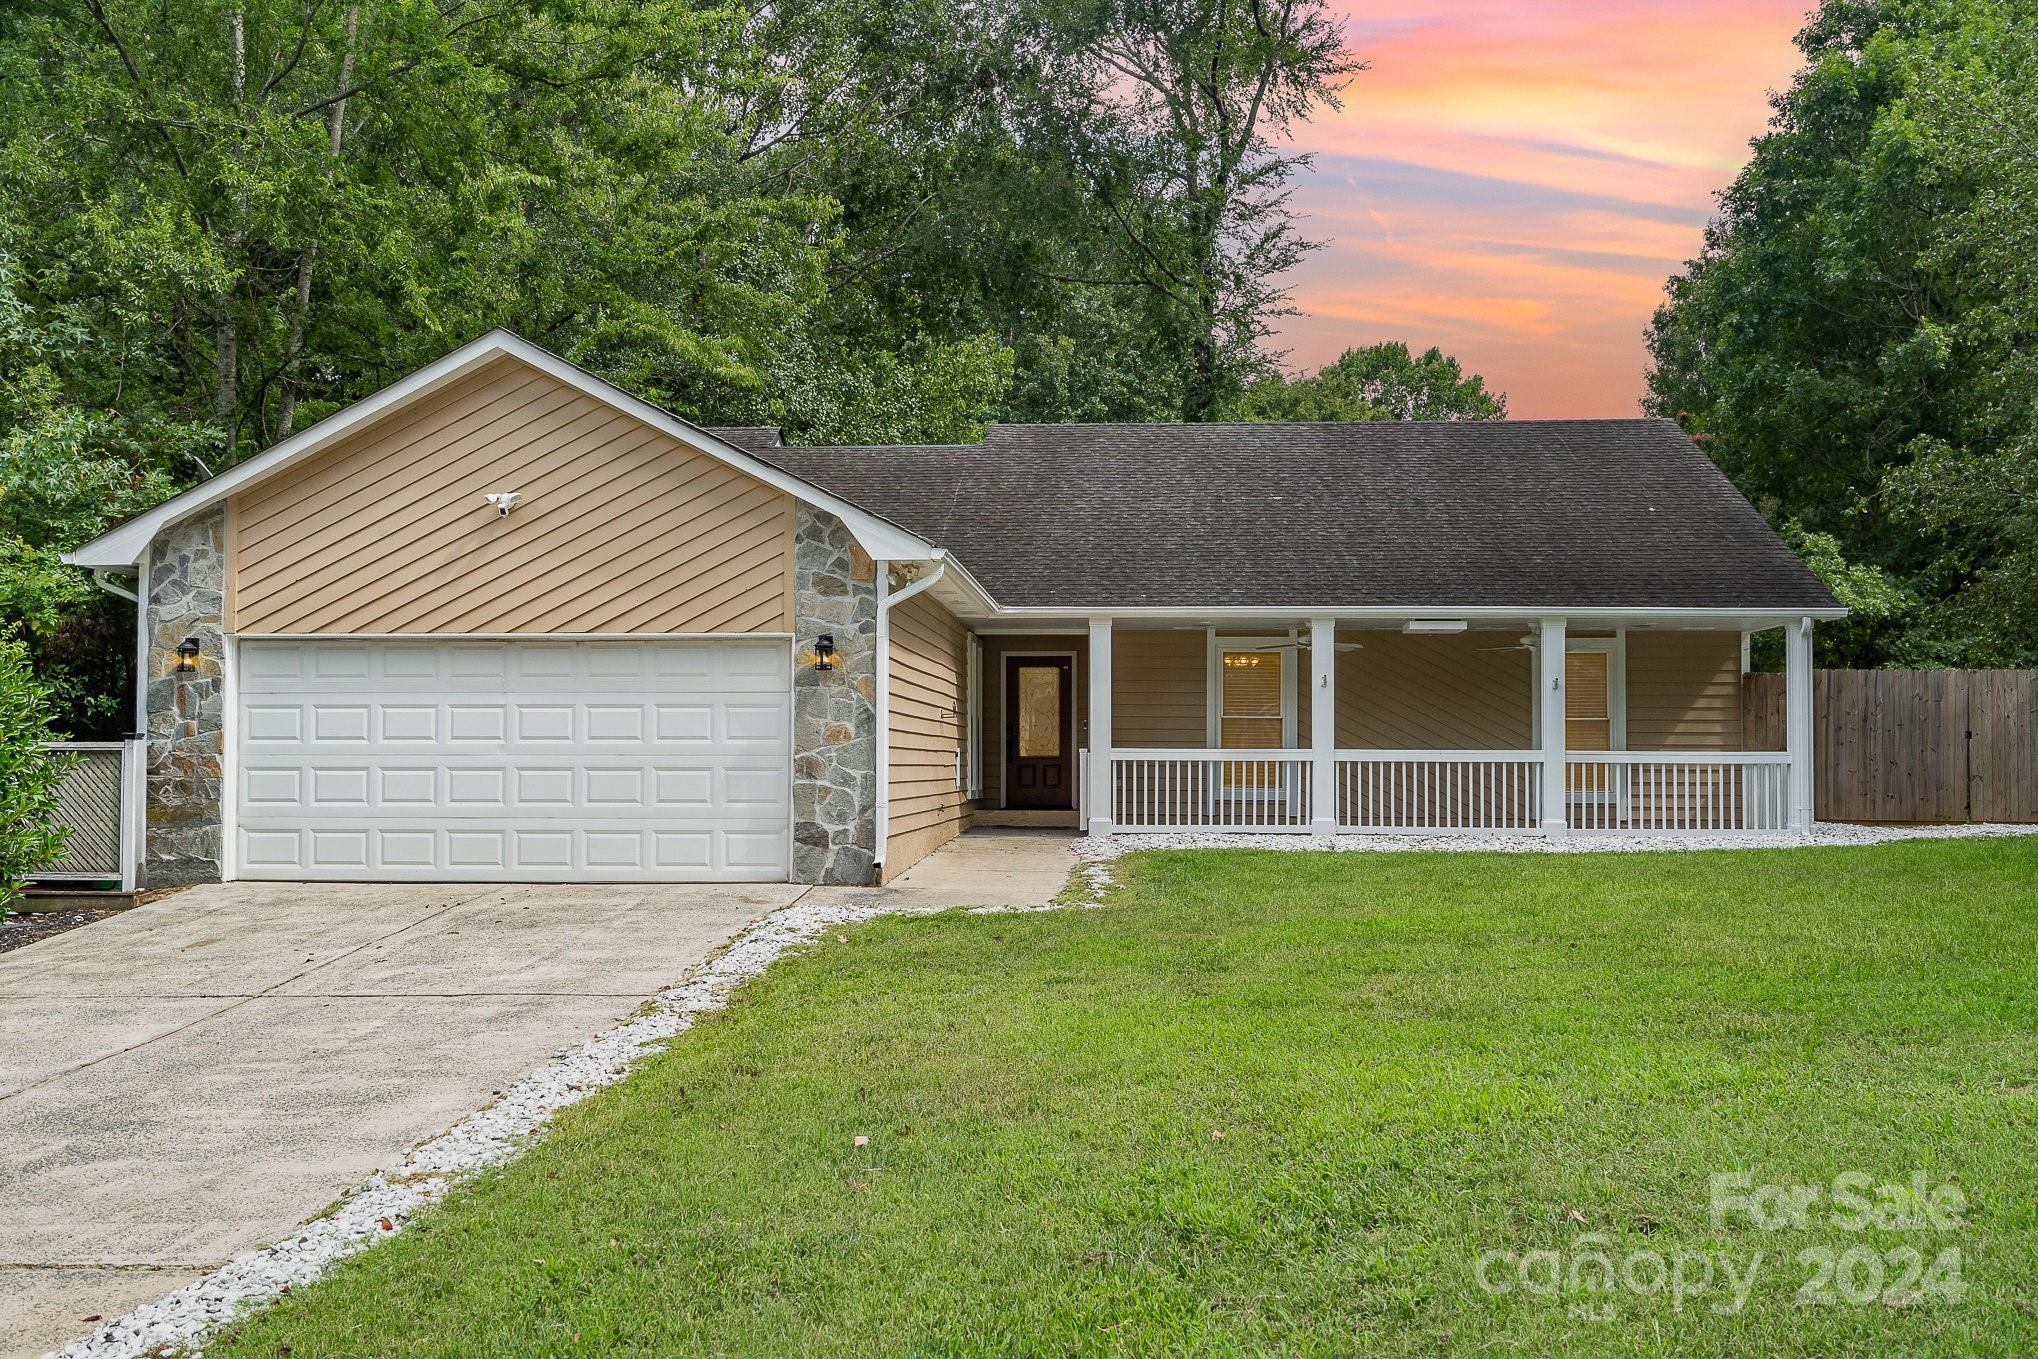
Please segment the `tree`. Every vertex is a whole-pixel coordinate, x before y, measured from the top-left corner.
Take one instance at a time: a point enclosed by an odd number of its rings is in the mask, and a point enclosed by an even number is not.
[[[1723,195],[1700,256],[1675,278],[1648,334],[1653,363],[1646,409],[1678,419],[1773,522],[1827,537],[1841,563],[1880,572],[1918,603],[1882,617],[1865,635],[1832,638],[1825,654],[1855,663],[2029,664],[2038,659],[2038,609],[2032,609],[2029,500],[2018,451],[2032,427],[2031,337],[2038,332],[2031,272],[2031,110],[2038,79],[2027,6],[2018,0],[1827,0],[1797,39],[1807,58],[1745,168]]]
[[[131,397],[127,413],[84,407],[68,396],[57,370],[89,375],[87,385],[110,381],[103,370],[122,361],[71,308],[40,314],[23,302],[19,263],[0,253],[0,633],[24,641],[60,732],[85,739],[118,737],[132,728],[133,611],[59,560],[62,551],[168,496],[176,484],[157,463],[186,463],[209,453],[214,439],[209,427],[167,419],[144,399]]]
[[[1506,417],[1506,395],[1487,391],[1482,375],[1466,375],[1457,360],[1432,347],[1416,358],[1403,342],[1386,342],[1350,349],[1312,376],[1285,377],[1276,373],[1248,386],[1237,406],[1238,419],[1269,421],[1355,421],[1492,420]]]
[[[20,895],[25,878],[62,855],[65,835],[56,820],[58,786],[66,773],[66,763],[49,755],[42,746],[50,740],[48,703],[26,660],[25,651],[18,642],[0,639],[0,914]]]
[[[1261,347],[1275,319],[1289,311],[1281,276],[1317,245],[1297,232],[1285,185],[1311,158],[1277,150],[1277,141],[1319,108],[1340,108],[1342,88],[1365,66],[1346,49],[1341,27],[1322,0],[1049,0],[1042,6],[1046,123],[1086,181],[1092,210],[1104,225],[1098,257],[1067,260],[1054,277],[1096,287],[1137,289],[1149,295],[1186,352],[1179,418],[1212,419],[1265,359]]]
[[[1940,250],[1948,269],[1964,268],[1989,282],[1960,321],[1960,342],[1976,354],[1976,378],[1957,394],[1963,412],[1956,436],[1923,436],[1910,447],[1911,460],[1883,478],[1883,500],[1899,523],[1921,530],[1938,552],[1950,588],[1920,642],[1930,649],[1977,665],[2028,666],[2038,660],[2038,31],[1992,7],[1974,18],[1968,35],[1992,55],[1987,62],[1965,60],[1958,47],[1922,60],[1910,104],[1916,123],[1933,128],[1937,160],[1957,182],[1981,186],[1964,212],[1948,224]]]
[[[219,431],[218,459],[231,462],[489,327],[505,323],[657,399],[702,408],[764,386],[779,341],[821,297],[835,209],[827,199],[757,184],[728,107],[780,78],[744,39],[740,14],[674,0],[571,0],[535,7],[494,0],[226,0],[194,7],[176,0],[83,0],[83,4],[10,11],[0,41],[0,184],[14,208],[14,249],[32,262],[37,305],[74,305],[105,342],[133,350],[150,382],[179,394],[172,412]],[[90,406],[120,407],[126,382],[76,392]]]

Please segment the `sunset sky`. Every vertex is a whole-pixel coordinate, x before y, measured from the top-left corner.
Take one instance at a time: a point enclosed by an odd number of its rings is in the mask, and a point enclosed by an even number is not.
[[[1633,416],[1645,381],[1643,330],[1668,276],[1696,251],[1716,191],[1730,181],[1768,117],[1767,92],[1786,85],[1798,62],[1790,38],[1802,26],[1810,0],[1334,0],[1347,11],[1349,45],[1372,66],[1348,87],[1345,108],[1297,129],[1296,144],[1317,156],[1293,196],[1307,234],[1331,242],[1294,273],[1295,316],[1280,328],[1290,367],[1315,369],[1349,345],[1401,338],[1417,349],[1438,344],[1507,393],[1514,417]]]

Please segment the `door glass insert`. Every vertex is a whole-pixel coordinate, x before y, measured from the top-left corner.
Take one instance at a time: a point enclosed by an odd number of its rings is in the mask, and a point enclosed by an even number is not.
[[[1062,755],[1062,668],[1058,665],[1022,665],[1017,670],[1018,754],[1021,758],[1054,758]]]

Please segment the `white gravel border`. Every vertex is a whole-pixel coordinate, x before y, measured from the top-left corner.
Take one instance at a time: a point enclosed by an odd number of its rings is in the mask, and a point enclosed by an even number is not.
[[[1322,837],[1305,834],[1137,833],[1078,838],[1073,852],[1087,861],[1104,861],[1137,851],[1229,848],[1338,853],[1378,851],[1463,851],[1573,854],[1859,846],[1917,839],[1984,838],[2038,834],[2038,825],[1999,823],[1942,825],[1880,826],[1819,822],[1806,833],[1628,834],[1576,834],[1554,839],[1534,834],[1352,834]]]
[[[172,1352],[201,1355],[200,1343],[228,1323],[316,1280],[335,1264],[392,1235],[474,1172],[514,1160],[557,1112],[622,1079],[639,1059],[691,1028],[699,1015],[725,1007],[740,983],[765,971],[771,963],[842,926],[894,914],[930,914],[945,908],[897,906],[875,890],[867,896],[813,905],[796,902],[758,921],[681,983],[654,995],[640,1014],[583,1043],[557,1052],[551,1061],[507,1086],[493,1103],[406,1154],[400,1164],[376,1174],[347,1193],[333,1210],[275,1244],[240,1254],[206,1277],[100,1325],[92,1333],[50,1353],[45,1359],[134,1359]],[[1076,892],[1044,907],[977,907],[978,913],[1094,905],[1111,881],[1106,866],[1083,865]]]

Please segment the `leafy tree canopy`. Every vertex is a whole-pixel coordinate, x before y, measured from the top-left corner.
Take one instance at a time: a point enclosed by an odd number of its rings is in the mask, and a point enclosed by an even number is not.
[[[1348,350],[1312,376],[1289,378],[1276,374],[1250,384],[1237,404],[1238,419],[1269,421],[1373,421],[1488,420],[1506,417],[1506,395],[1488,391],[1482,375],[1465,375],[1458,361],[1434,347],[1415,357],[1403,342],[1386,342]]]
[[[1826,659],[1849,663],[2038,664],[2038,483],[2032,443],[2038,424],[2038,285],[2038,37],[2023,0],[1826,0],[1799,37],[1806,64],[1776,101],[1773,125],[1722,200],[1700,256],[1675,278],[1651,328],[1650,411],[1678,419],[1773,522],[1795,524],[1838,580],[1870,573],[1916,601],[1827,636]]]

